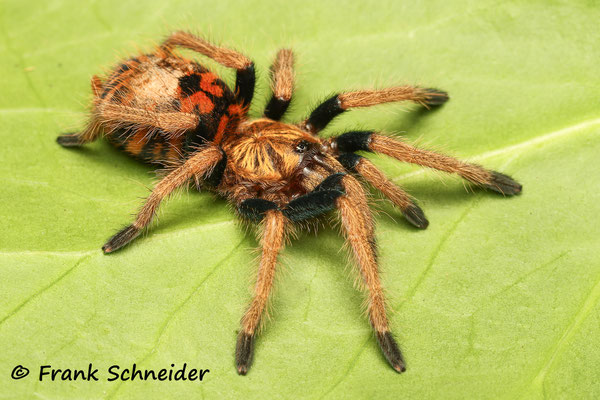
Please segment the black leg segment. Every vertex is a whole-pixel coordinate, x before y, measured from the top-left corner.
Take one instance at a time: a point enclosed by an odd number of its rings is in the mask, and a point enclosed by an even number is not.
[[[346,152],[351,153],[357,151],[366,151],[371,152],[370,146],[371,136],[374,132],[372,131],[350,131],[339,136],[334,139],[337,146],[337,149],[341,152]]]
[[[324,180],[311,192],[301,196],[289,202],[281,211],[290,220],[296,222],[316,217],[335,209],[335,200],[346,192],[340,183],[345,173],[337,173],[331,175]],[[255,222],[259,222],[263,219],[266,212],[270,210],[278,210],[279,208],[276,203],[264,199],[256,198],[251,198],[243,201],[238,207],[238,212],[242,217]]]
[[[337,198],[345,193],[341,184],[341,180],[345,174],[343,173],[338,173],[329,176],[311,192],[291,201],[282,211],[287,218],[295,222],[317,217],[335,209],[336,207],[335,202]]]
[[[356,167],[360,161],[363,157],[359,155],[352,153],[341,153],[337,158],[337,159],[343,167],[347,170],[351,172],[356,172]]]
[[[291,201],[286,208],[282,210],[284,215],[290,220],[295,222],[317,217],[335,209],[335,200],[344,193],[337,190],[322,190],[309,193]]]
[[[342,107],[341,103],[337,94],[336,95],[323,102],[313,110],[306,122],[305,128],[312,133],[315,134],[324,128],[337,116],[345,111]]]
[[[345,191],[341,183],[342,178],[347,174],[343,173],[336,173],[329,176],[324,180],[316,187],[315,187],[314,191],[327,190],[337,190],[343,192]]]
[[[291,99],[280,98],[273,96],[267,105],[264,114],[264,116],[273,120],[280,120],[286,111],[291,101]]]
[[[246,67],[242,69],[237,70],[235,90],[236,95],[238,102],[245,106],[249,106],[252,100],[254,94],[255,80],[255,70],[254,63],[252,63]]]
[[[204,182],[210,186],[216,188],[221,182],[225,169],[226,169],[227,159],[226,153],[222,151],[223,156],[219,162],[215,166],[210,174],[206,178],[205,176]]]
[[[252,221],[256,222],[260,222],[263,218],[266,212],[270,210],[275,210],[279,207],[273,202],[264,199],[256,198],[252,198],[243,201],[238,207],[238,211],[241,216]]]

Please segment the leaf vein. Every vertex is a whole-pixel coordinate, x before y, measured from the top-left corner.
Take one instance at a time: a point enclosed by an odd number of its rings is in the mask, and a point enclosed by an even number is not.
[[[368,344],[372,340],[370,335],[364,342],[352,359],[351,359],[347,368],[343,375],[323,394],[320,398],[321,399],[325,398],[331,392],[347,377],[358,362],[360,356]]]
[[[599,277],[590,292],[586,297],[572,321],[567,327],[563,334],[551,350],[550,356],[545,360],[538,373],[533,380],[530,386],[540,389],[545,396],[544,380],[550,370],[551,371],[560,355],[567,349],[567,342],[574,336],[585,320],[590,314],[592,309],[597,305],[600,299],[600,277]]]
[[[20,311],[24,307],[33,300],[52,287],[57,284],[61,281],[71,273],[82,263],[86,260],[92,257],[92,253],[84,256],[77,260],[75,264],[70,268],[64,272],[58,277],[42,288],[34,293],[12,310],[5,316],[0,320],[0,325]]]
[[[235,254],[245,240],[243,237],[233,249],[214,265],[212,269],[206,274],[185,299],[170,312],[166,320],[162,323],[152,347],[136,364],[139,365],[143,363],[155,353],[159,345],[161,339],[170,323],[182,308],[190,301],[200,288],[216,270],[220,267]],[[106,396],[106,400],[113,398],[119,390],[123,381],[120,381],[113,391]]]
[[[436,260],[441,253],[443,248],[446,243],[454,233],[459,225],[466,217],[469,213],[479,202],[479,196],[473,201],[471,202],[470,206],[465,208],[465,209],[443,236],[429,258],[427,265],[414,284],[404,297],[406,299],[396,307],[394,307],[394,311],[398,311],[408,301],[413,297],[420,286],[424,281],[430,272]]]
[[[318,267],[316,265],[314,274],[309,283],[308,288],[308,300],[306,306],[305,313],[304,311],[303,321],[307,323],[310,308],[312,300],[312,285],[317,275],[318,271]]]
[[[524,274],[504,288],[487,298],[481,300],[481,304],[473,311],[469,317],[469,323],[470,327],[467,339],[468,341],[468,349],[466,354],[470,354],[473,353],[475,346],[475,315],[485,308],[485,306],[511,289],[523,282],[528,278],[538,272],[552,265],[557,261],[564,257],[570,251],[563,251],[558,255],[553,257],[549,260],[536,267]]]

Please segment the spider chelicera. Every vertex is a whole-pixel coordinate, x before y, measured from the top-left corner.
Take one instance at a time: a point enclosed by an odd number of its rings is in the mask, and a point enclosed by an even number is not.
[[[509,176],[441,154],[415,147],[402,141],[371,131],[352,131],[327,139],[319,137],[319,132],[338,115],[350,109],[406,100],[428,107],[439,106],[448,100],[447,94],[440,90],[410,86],[399,86],[378,90],[364,90],[339,93],[324,101],[302,122],[293,124],[279,122],[291,101],[294,84],[293,53],[288,49],[280,50],[271,69],[272,97],[261,118],[251,120],[246,116],[254,93],[255,69],[252,61],[236,51],[216,46],[189,33],[175,32],[153,52],[123,61],[104,81],[94,75],[91,82],[94,97],[90,121],[85,131],[59,136],[57,142],[66,147],[78,147],[103,135],[113,144],[127,153],[147,162],[171,167],[170,172],[155,186],[132,224],[115,234],[102,248],[105,253],[114,252],[132,241],[152,220],[161,201],[179,187],[193,181],[197,187],[206,187],[232,202],[243,219],[261,223],[262,253],[253,299],[242,320],[235,353],[237,373],[246,374],[252,362],[255,336],[273,284],[277,257],[283,246],[288,228],[295,224],[337,210],[348,241],[368,295],[368,316],[384,356],[396,371],[403,372],[406,364],[390,330],[377,262],[373,220],[360,178],[380,191],[399,208],[409,223],[424,230],[429,224],[421,209],[407,193],[392,182],[366,158],[354,153],[358,151],[381,153],[399,160],[457,174],[475,185],[506,195],[518,194],[522,187]],[[237,71],[235,87],[233,91],[216,75],[203,66],[174,52],[177,46],[195,51]]]

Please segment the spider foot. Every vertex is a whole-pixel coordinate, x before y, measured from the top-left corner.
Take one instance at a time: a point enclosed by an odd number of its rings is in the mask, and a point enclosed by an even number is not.
[[[506,196],[510,196],[515,195],[521,193],[522,189],[522,185],[517,182],[507,175],[498,172],[492,171],[492,176],[489,183],[482,185],[486,188],[494,191]]]
[[[140,234],[140,230],[132,225],[130,225],[120,231],[108,240],[108,242],[101,248],[105,254],[111,253],[119,249],[127,244]]]
[[[242,375],[246,375],[251,365],[253,359],[254,341],[254,335],[249,334],[244,332],[240,332],[237,342],[236,349],[236,366],[238,374]]]
[[[413,203],[413,204],[402,210],[402,212],[407,221],[416,227],[420,229],[425,229],[428,227],[429,223],[425,216],[423,211],[420,207]]]
[[[402,355],[397,345],[390,332],[386,331],[387,332],[376,332],[377,340],[382,351],[385,357],[392,367],[396,372],[401,373],[405,371],[406,369],[405,363]]]
[[[439,106],[443,104],[449,100],[449,95],[445,92],[437,89],[431,88],[422,89],[424,93],[423,96],[424,98],[423,103],[427,106]]]
[[[80,139],[78,134],[65,134],[57,137],[56,142],[57,140],[57,143],[64,147],[78,147],[82,145],[83,144]]]

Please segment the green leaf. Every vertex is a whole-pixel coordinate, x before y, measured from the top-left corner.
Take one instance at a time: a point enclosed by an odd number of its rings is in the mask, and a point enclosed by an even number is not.
[[[24,2],[5,0],[1,7],[0,74],[1,200],[0,215],[0,398],[200,398],[599,398],[600,314],[600,188],[599,39],[600,8],[591,1],[439,1],[422,3],[383,1],[343,3],[293,0],[277,6],[263,0],[243,2],[142,2],[104,1],[88,5],[66,0]],[[522,196],[506,198],[477,190],[465,190],[462,181],[374,156],[375,163],[419,200],[431,223],[426,231],[413,230],[387,202],[376,202],[381,271],[392,314],[390,323],[407,358],[408,372],[398,376],[384,361],[362,310],[364,296],[352,286],[356,273],[348,264],[342,238],[334,227],[298,237],[284,250],[268,323],[257,341],[254,366],[245,378],[235,374],[233,355],[238,322],[249,300],[256,267],[257,241],[239,225],[226,201],[190,191],[175,197],[162,208],[160,222],[125,250],[106,257],[99,249],[108,237],[129,222],[155,180],[152,170],[99,141],[81,150],[67,150],[54,143],[58,134],[83,128],[90,94],[89,79],[128,55],[149,49],[174,29],[190,29],[245,52],[256,61],[260,74],[253,116],[259,115],[268,97],[267,69],[278,48],[291,45],[297,56],[297,89],[289,121],[297,121],[319,100],[336,91],[410,82],[449,91],[452,100],[434,113],[398,103],[346,114],[325,131],[326,136],[359,127],[402,133],[409,139],[512,175],[525,185]],[[210,369],[203,382],[106,382],[108,366],[130,367],[135,362],[140,369],[169,369],[171,365]],[[100,370],[98,382],[39,382],[39,366],[87,369],[89,362]],[[12,381],[10,371],[20,364],[30,369],[30,376]],[[232,83],[233,73],[204,60]]]

